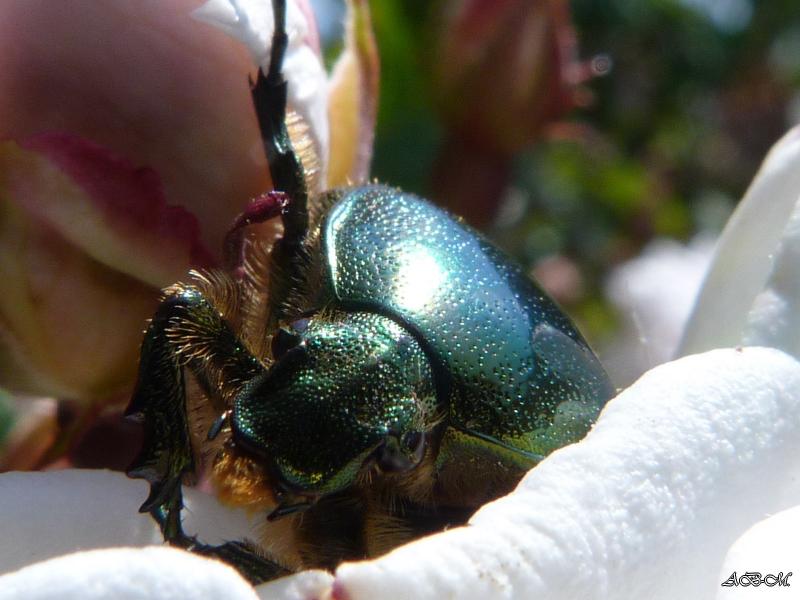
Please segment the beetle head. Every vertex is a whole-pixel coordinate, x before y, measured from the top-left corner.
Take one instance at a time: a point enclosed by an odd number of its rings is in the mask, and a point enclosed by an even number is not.
[[[288,494],[318,496],[346,488],[353,483],[361,471],[375,467],[383,471],[403,471],[417,466],[424,455],[426,434],[435,426],[436,401],[430,365],[418,343],[399,325],[386,317],[369,313],[345,313],[299,321],[290,328],[280,330],[273,338],[274,363],[264,376],[252,382],[235,400],[232,418],[234,441],[238,446],[266,461],[276,478],[276,484]]]

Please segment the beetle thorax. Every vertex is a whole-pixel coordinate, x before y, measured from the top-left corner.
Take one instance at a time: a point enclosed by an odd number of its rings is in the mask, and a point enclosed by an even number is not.
[[[336,491],[352,484],[361,472],[375,464],[390,470],[408,468],[418,462],[424,435],[434,428],[438,416],[432,373],[427,357],[415,339],[397,323],[381,315],[357,312],[320,315],[282,332],[276,351],[275,362],[265,375],[252,383],[235,401],[233,417],[234,441],[246,451],[263,458],[282,485],[292,490],[320,494]]]

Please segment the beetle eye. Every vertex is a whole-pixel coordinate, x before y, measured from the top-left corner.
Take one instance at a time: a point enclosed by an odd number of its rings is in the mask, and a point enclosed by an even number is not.
[[[298,346],[302,341],[302,336],[285,328],[281,327],[277,331],[273,336],[271,342],[271,351],[273,359],[277,360],[284,356],[289,350]]]
[[[309,324],[311,319],[307,318],[302,318],[292,322],[290,325],[294,332],[301,333],[305,333],[308,329]]]
[[[424,433],[417,431],[409,431],[404,433],[400,441],[403,449],[411,453],[415,453],[418,451],[424,440]]]
[[[377,450],[375,456],[378,467],[384,472],[393,472],[406,471],[418,465],[423,456],[425,447],[424,443],[425,437],[423,433],[415,431],[411,431],[403,434],[399,441],[395,436],[388,436]]]
[[[421,461],[425,450],[425,434],[418,431],[409,431],[404,433],[400,440],[401,446],[407,454],[413,457],[412,459],[416,465]]]

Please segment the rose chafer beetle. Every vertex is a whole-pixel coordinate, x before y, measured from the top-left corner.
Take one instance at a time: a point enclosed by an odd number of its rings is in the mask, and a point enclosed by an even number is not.
[[[143,340],[137,385],[127,414],[144,422],[144,445],[128,475],[149,480],[151,491],[140,511],[153,514],[167,542],[231,562],[252,581],[263,581],[306,567],[334,568],[342,560],[375,556],[408,540],[464,522],[482,504],[512,490],[523,474],[553,450],[582,438],[613,391],[607,375],[571,321],[524,273],[480,234],[416,196],[378,184],[335,189],[310,199],[303,160],[295,153],[286,123],[286,91],[281,65],[286,48],[285,0],[273,0],[275,25],[268,73],[259,72],[252,93],[275,190],[255,200],[235,223],[225,243],[230,272],[193,273],[191,282],[168,287]],[[263,512],[266,525],[260,539],[209,546],[184,533],[181,523],[182,483],[195,472],[204,456],[218,496],[225,502]],[[280,216],[283,234],[269,249],[247,246],[243,238],[247,225]],[[200,393],[187,393],[186,370],[192,374]]]

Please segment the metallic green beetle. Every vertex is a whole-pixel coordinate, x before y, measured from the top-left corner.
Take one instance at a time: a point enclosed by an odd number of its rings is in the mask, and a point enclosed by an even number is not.
[[[255,582],[307,567],[333,568],[343,560],[375,556],[407,540],[466,521],[480,505],[511,490],[524,473],[554,449],[582,438],[614,390],[601,366],[573,324],[522,271],[478,233],[418,197],[379,184],[332,190],[309,202],[302,162],[294,152],[285,123],[286,84],[280,72],[286,45],[284,0],[273,0],[276,26],[268,74],[259,73],[253,96],[276,190],[254,201],[231,230],[226,245],[230,273],[194,274],[192,282],[169,287],[143,341],[138,384],[127,413],[144,421],[145,445],[128,474],[149,480],[152,492],[140,509],[156,517],[168,542],[229,561]],[[210,456],[208,469],[221,500],[264,512],[266,525],[260,540],[208,546],[185,534],[181,528],[182,480],[196,471],[198,456]],[[251,250],[243,243],[245,226],[280,215],[284,234],[270,249]],[[183,370],[191,372],[201,391],[188,394]]]

